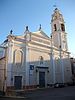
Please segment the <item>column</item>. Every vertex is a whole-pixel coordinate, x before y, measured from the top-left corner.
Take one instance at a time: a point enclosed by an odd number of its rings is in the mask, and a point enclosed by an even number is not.
[[[61,54],[62,50],[62,46],[61,37],[61,32],[59,31],[60,32],[59,35],[59,42],[60,40],[59,50],[60,62],[61,71],[62,77],[62,83],[64,83],[64,72],[63,59]]]
[[[8,58],[7,65],[7,86],[11,86],[11,77],[12,73],[11,75],[12,71],[12,67],[13,61],[12,56],[13,58],[12,47],[13,43],[11,42],[8,43],[7,54],[7,60]]]
[[[53,80],[53,84],[55,84],[55,64],[54,60],[53,47],[52,36],[51,37],[51,52],[50,57],[51,61],[50,59],[52,68]]]
[[[26,58],[26,62],[25,66],[26,64],[25,69],[26,69],[25,72],[25,77],[26,83],[25,84],[26,86],[29,85],[29,49],[27,44],[26,47],[26,55],[25,53]]]

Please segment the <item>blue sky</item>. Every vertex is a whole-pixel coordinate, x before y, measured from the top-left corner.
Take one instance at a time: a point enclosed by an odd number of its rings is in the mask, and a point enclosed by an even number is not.
[[[4,39],[5,40],[11,29],[13,30],[14,35],[21,35],[23,34],[25,30],[25,26],[27,25],[29,26],[29,30],[32,32],[37,31],[39,27],[39,23],[40,24],[42,25],[42,29],[49,37],[51,33],[51,28],[50,24],[51,20],[51,16],[53,12],[54,8],[53,5],[57,5],[58,9],[60,9],[61,13],[63,14],[66,26],[66,30],[68,37],[67,35],[68,41],[68,45],[69,51],[73,53],[74,55],[75,53],[75,44],[74,46],[75,38],[75,0],[0,0],[0,43],[2,43]]]

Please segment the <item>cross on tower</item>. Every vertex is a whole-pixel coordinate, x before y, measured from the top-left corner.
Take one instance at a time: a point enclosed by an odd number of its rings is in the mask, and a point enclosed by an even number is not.
[[[55,8],[56,10],[58,8],[56,4],[52,6]]]
[[[52,6],[56,8],[58,6],[54,5]]]

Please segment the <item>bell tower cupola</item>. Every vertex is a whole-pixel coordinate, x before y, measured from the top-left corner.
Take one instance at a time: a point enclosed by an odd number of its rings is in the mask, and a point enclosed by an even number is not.
[[[60,48],[65,51],[66,50],[67,52],[67,35],[66,37],[67,33],[65,31],[65,24],[63,16],[60,12],[58,8],[55,8],[53,15],[52,13],[52,18],[51,23],[52,35],[51,33],[53,40],[53,45],[57,47],[58,48],[62,47]]]

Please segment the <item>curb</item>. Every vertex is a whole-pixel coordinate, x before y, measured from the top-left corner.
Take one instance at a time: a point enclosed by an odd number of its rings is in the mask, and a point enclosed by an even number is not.
[[[0,98],[15,98],[24,99],[28,97],[15,96],[0,96]]]

